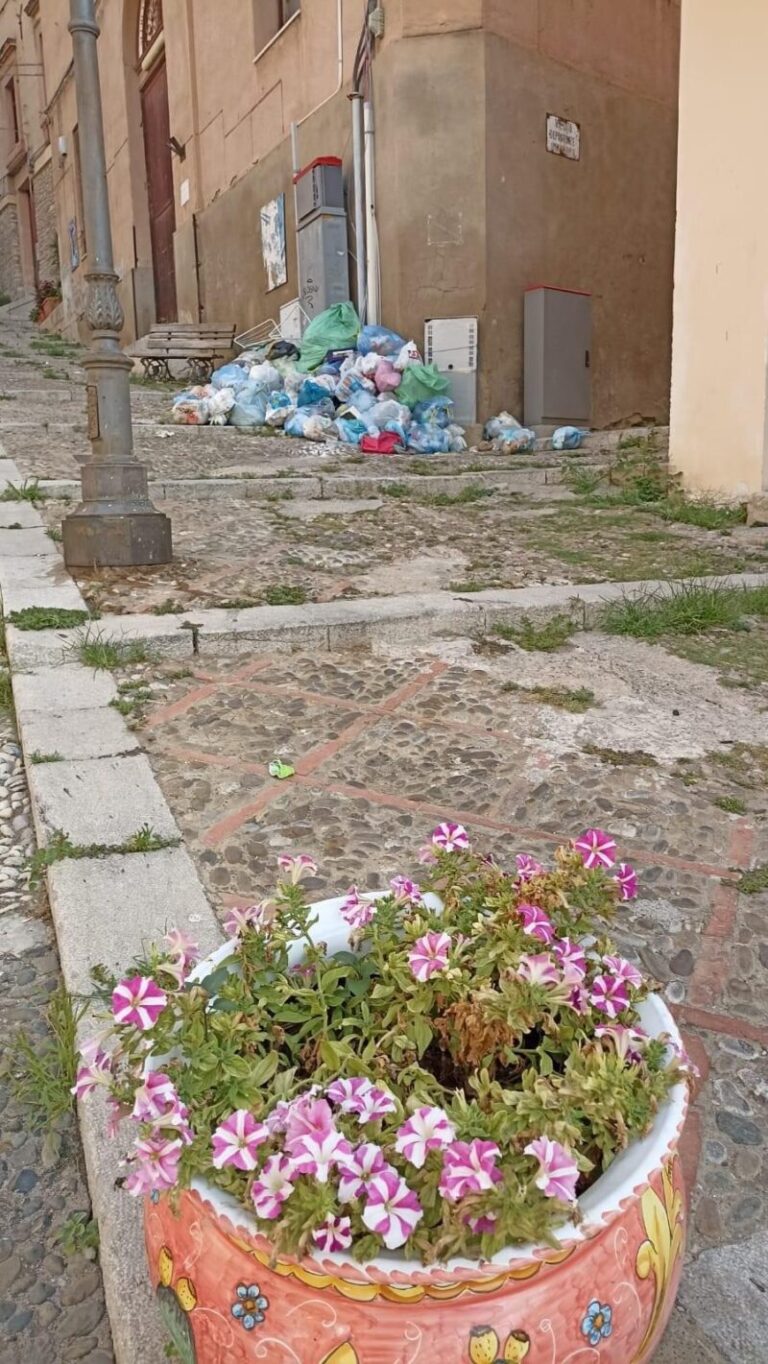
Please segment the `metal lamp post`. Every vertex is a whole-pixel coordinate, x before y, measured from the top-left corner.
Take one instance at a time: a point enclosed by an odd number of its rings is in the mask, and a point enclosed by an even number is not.
[[[134,458],[129,377],[133,365],[120,349],[119,339],[125,317],[115,287],[119,277],[114,270],[97,46],[100,31],[95,17],[95,0],[70,0],[69,30],[72,34],[87,246],[87,285],[86,318],[92,333],[89,353],[83,362],[87,377],[88,436],[91,443],[90,457],[81,470],[82,502],[63,522],[64,561],[70,567],[142,565],[168,563],[172,557],[171,520],[153,506],[149,498],[146,468]]]

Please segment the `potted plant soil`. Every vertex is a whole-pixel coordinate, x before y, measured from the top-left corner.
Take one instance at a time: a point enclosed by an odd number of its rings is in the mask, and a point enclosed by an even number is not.
[[[652,1358],[675,1298],[684,1245],[684,1199],[677,1150],[687,1104],[687,1063],[674,1022],[637,968],[617,953],[608,935],[609,921],[636,892],[636,878],[608,835],[594,828],[557,853],[549,870],[522,854],[507,867],[472,850],[464,828],[443,823],[421,852],[422,884],[397,875],[385,894],[359,894],[308,906],[303,883],[317,871],[311,858],[283,856],[276,897],[228,916],[229,942],[202,964],[192,943],[175,933],[119,981],[101,981],[111,1014],[107,1031],[85,1048],[75,1093],[108,1087],[114,1132],[132,1137],[124,1188],[145,1200],[149,1269],[177,1356],[201,1364],[434,1364],[631,1364]]]

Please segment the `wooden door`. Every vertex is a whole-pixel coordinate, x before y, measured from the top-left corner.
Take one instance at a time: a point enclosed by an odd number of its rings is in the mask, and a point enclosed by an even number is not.
[[[162,60],[154,69],[142,90],[142,112],[145,152],[157,321],[168,322],[177,320],[177,304],[173,239],[175,228],[175,203],[170,135],[170,126],[166,63]]]

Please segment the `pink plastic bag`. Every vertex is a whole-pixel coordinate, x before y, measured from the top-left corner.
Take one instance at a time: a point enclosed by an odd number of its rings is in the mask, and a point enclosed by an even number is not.
[[[402,380],[402,376],[394,366],[391,360],[387,358],[382,358],[377,365],[374,375],[374,382],[379,393],[391,392],[398,388]]]

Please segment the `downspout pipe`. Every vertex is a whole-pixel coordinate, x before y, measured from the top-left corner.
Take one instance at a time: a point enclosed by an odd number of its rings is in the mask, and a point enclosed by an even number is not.
[[[365,165],[365,228],[367,255],[367,322],[377,325],[380,321],[380,257],[376,211],[375,138],[374,108],[371,99],[366,99],[364,106]]]
[[[364,160],[365,156],[364,111],[364,99],[362,93],[356,89],[349,96],[352,105],[353,165],[356,289],[358,314],[363,325],[367,319],[367,262],[366,239],[366,200]]]

